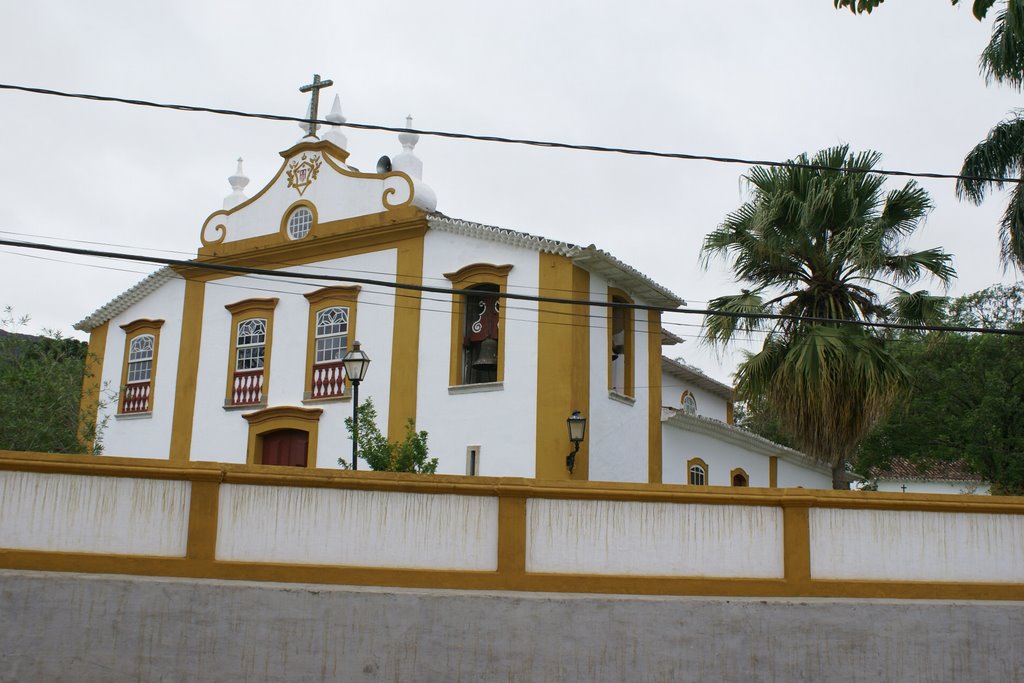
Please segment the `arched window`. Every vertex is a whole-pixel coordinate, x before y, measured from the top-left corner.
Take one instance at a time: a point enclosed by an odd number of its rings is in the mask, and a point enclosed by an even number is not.
[[[348,322],[349,312],[347,307],[336,306],[323,309],[316,313],[316,355],[315,362],[319,364],[340,361],[347,351]]]
[[[735,487],[745,487],[749,486],[749,477],[745,471],[741,468],[731,470],[731,484]]]
[[[355,338],[356,330],[357,301],[360,287],[328,287],[304,294],[309,304],[309,321],[306,363],[306,378],[303,400],[339,399],[346,395],[346,384],[342,360],[350,348]]]
[[[499,295],[506,291],[508,276],[513,266],[479,263],[466,266],[455,272],[443,274],[452,284],[453,289],[467,291],[467,293],[453,295],[450,376],[450,386],[495,383],[501,383],[504,378],[504,310]]]
[[[315,355],[310,398],[316,399],[343,396],[345,387],[344,374],[342,360],[348,349],[348,330],[349,308],[336,306],[323,309],[316,313],[315,340]]]
[[[694,458],[687,461],[688,479],[688,484],[698,486],[705,486],[708,482],[708,466],[701,458]]]
[[[232,313],[232,335],[230,349],[230,360],[226,401],[225,406],[248,406],[265,404],[269,388],[270,352],[272,337],[273,315],[278,299],[250,299],[227,305],[226,309]]]
[[[472,293],[465,296],[465,316],[463,334],[463,368],[462,375],[465,384],[475,384],[497,381],[499,333],[500,301],[496,295],[499,290],[496,285],[483,284],[471,288]]]
[[[608,369],[609,379],[609,390],[618,394],[633,397],[634,393],[634,310],[626,307],[609,307],[609,365]],[[608,299],[610,303],[631,304],[634,303],[624,291],[609,288]]]
[[[154,335],[144,334],[136,337],[131,340],[128,360],[127,383],[131,384],[150,381],[154,351]]]
[[[152,412],[154,381],[160,328],[163,324],[163,320],[137,320],[121,326],[126,331],[126,343],[119,404],[119,413],[124,414],[140,414]]]
[[[689,390],[683,392],[681,399],[681,403],[683,412],[688,415],[696,415],[697,411],[697,403],[695,398]]]

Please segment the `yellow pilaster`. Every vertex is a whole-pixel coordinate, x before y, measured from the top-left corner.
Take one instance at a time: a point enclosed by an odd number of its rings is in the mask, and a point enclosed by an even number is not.
[[[400,441],[405,438],[407,421],[416,419],[421,297],[419,292],[408,290],[396,290],[394,317],[390,395],[388,418],[388,440]],[[396,282],[422,285],[424,238],[422,233],[417,237],[406,239],[398,244]]]
[[[589,436],[580,446],[572,476],[567,470],[565,460],[572,448],[565,422],[575,409],[589,418],[589,332],[589,307],[582,304],[575,305],[538,303],[536,454],[536,478],[541,479],[570,479],[587,480],[589,473]],[[582,299],[589,298],[589,273],[576,266],[566,257],[541,252],[539,256],[539,296]]]
[[[95,429],[99,419],[99,405],[101,400],[103,367],[109,322],[106,322],[90,331],[80,406],[78,440],[90,453],[94,449]]]
[[[192,434],[194,419],[196,391],[205,293],[205,281],[187,280],[185,286],[182,320],[174,403],[169,458],[173,462],[180,463],[187,462],[190,458]]]
[[[662,483],[662,441],[661,418],[662,389],[661,382],[661,312],[648,310],[647,346],[648,350],[648,404],[649,408],[648,423],[648,482],[653,483]]]

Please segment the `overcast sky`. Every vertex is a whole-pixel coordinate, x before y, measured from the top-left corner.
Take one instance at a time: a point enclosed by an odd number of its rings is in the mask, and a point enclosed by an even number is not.
[[[163,3],[64,1],[9,4],[0,23],[0,82],[96,94],[301,116],[309,100],[296,90],[318,73],[336,84],[323,95],[327,106],[337,92],[349,121],[399,125],[412,113],[415,127],[601,145],[780,160],[841,143],[881,151],[885,168],[956,173],[966,152],[1022,100],[1009,89],[984,86],[976,62],[992,26],[941,0],[889,1],[869,17],[833,9],[831,0],[786,0],[730,2],[517,2],[220,2],[185,0]],[[156,110],[0,91],[0,230],[10,237],[62,243],[85,239],[113,249],[194,257],[203,219],[220,207],[238,156],[244,157],[250,196],[270,180],[282,161],[278,154],[302,136],[295,124]],[[738,289],[723,261],[701,270],[698,253],[703,237],[743,201],[742,166],[515,147],[479,142],[422,138],[417,150],[442,213],[605,249],[695,305]],[[48,328],[79,336],[70,326],[136,282],[150,266],[0,248],[0,304],[33,317],[25,332]],[[956,201],[953,181],[923,181],[936,206],[911,247],[943,246],[955,255],[959,276],[952,295],[1015,279],[999,266],[996,225],[1004,204],[998,195],[980,208]],[[698,342],[700,318],[668,315],[665,322],[688,342],[671,353],[728,382],[737,354],[718,357]],[[352,165],[371,171],[378,156],[401,151],[394,134],[347,130]]]

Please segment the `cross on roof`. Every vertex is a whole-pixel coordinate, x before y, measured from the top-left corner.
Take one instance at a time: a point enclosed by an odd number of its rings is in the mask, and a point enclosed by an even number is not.
[[[314,74],[313,83],[299,87],[301,93],[312,92],[309,110],[306,118],[314,122],[318,117],[319,95],[320,89],[328,87],[333,85],[333,81],[329,80],[321,81],[320,74]],[[308,123],[303,126],[307,132],[307,136],[311,136],[315,137],[318,125],[314,123]]]

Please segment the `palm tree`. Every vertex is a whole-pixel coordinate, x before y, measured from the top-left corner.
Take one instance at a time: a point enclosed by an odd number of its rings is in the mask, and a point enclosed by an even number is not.
[[[704,266],[716,255],[728,257],[736,279],[750,287],[739,294],[719,297],[709,303],[717,313],[706,317],[706,339],[712,344],[726,344],[740,332],[766,332],[761,351],[748,353],[735,374],[738,399],[760,398],[774,408],[780,424],[808,455],[832,467],[834,488],[849,488],[845,466],[863,438],[902,393],[907,383],[906,372],[887,350],[885,336],[868,327],[823,321],[894,321],[915,323],[939,317],[944,298],[902,288],[930,274],[946,284],[955,276],[950,256],[938,248],[901,254],[899,245],[915,230],[932,205],[926,192],[914,182],[883,195],[884,177],[870,173],[882,156],[875,152],[850,153],[848,146],[839,146],[793,160],[800,166],[754,167],[746,176],[753,196],[705,238],[702,251]],[[884,303],[875,290],[881,287],[893,295]],[[787,316],[771,319],[763,314]]]
[[[1019,177],[1024,167],[1024,112],[1016,111],[993,128],[985,139],[976,145],[965,158],[960,174],[971,178],[957,181],[957,196],[979,205],[991,189],[1003,189],[1006,183],[998,180],[982,180],[988,178]],[[992,36],[980,59],[981,70],[987,81],[1005,84],[1019,90],[1024,86],[1024,4],[1017,0],[1012,0],[1002,7],[995,17]],[[1013,182],[1009,201],[1000,222],[999,232],[1003,265],[1024,266],[1024,191],[1020,182]]]

